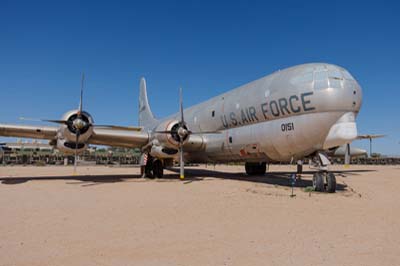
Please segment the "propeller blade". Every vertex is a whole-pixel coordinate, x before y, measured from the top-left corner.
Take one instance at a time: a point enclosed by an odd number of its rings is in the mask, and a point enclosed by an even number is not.
[[[83,109],[83,97],[84,81],[85,79],[84,72],[82,72],[81,84],[80,97],[79,112],[79,116],[82,113]]]
[[[182,88],[180,88],[180,110],[181,120],[181,124],[183,125],[185,124],[183,110],[183,101]]]
[[[71,123],[71,121],[63,120],[54,120],[48,119],[44,119],[40,121],[47,122],[55,123],[59,124],[63,124],[67,125]]]
[[[181,136],[180,139],[180,145],[179,149],[180,163],[180,179],[183,180],[184,178],[184,168],[183,149],[183,140]],[[185,125],[183,109],[183,96],[182,89],[181,87],[179,91],[180,95],[180,99],[179,102],[180,108],[181,122],[180,120],[181,126],[183,126]]]
[[[76,140],[75,147],[74,162],[74,169],[73,174],[76,175],[77,173],[77,161],[78,153],[77,155],[78,148],[79,138],[80,134],[79,129],[76,133]]]
[[[183,146],[181,142],[179,149],[180,161],[180,179],[183,180],[184,178],[184,167],[183,152]]]
[[[197,132],[189,131],[189,134],[197,135],[206,134],[220,134],[223,132],[219,131],[201,131]]]
[[[346,144],[345,157],[345,165],[349,165],[350,163],[350,158],[351,160],[350,155],[350,144],[348,144],[350,143]]]
[[[25,117],[19,117],[19,120],[27,121],[40,122],[47,122],[60,124],[64,124],[68,125],[70,122],[71,121],[63,120],[46,119],[27,118]]]

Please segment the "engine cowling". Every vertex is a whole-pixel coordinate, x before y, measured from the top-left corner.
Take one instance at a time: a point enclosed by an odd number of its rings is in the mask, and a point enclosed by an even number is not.
[[[161,158],[165,159],[170,158],[176,158],[174,157],[178,156],[178,149],[153,145],[150,151],[150,155],[157,158]]]
[[[186,125],[181,125],[181,123],[177,120],[170,120],[158,126],[155,131],[158,132],[166,132],[164,133],[157,133],[156,132],[155,137],[158,141],[163,147],[175,148],[179,147],[180,143],[184,144],[188,141],[189,141],[190,136],[189,131]]]
[[[84,111],[79,115],[79,110],[71,110],[63,115],[61,119],[62,121],[66,121],[66,123],[61,125],[57,135],[57,139],[49,143],[59,150],[64,153],[71,154],[75,153],[75,148],[79,154],[80,153],[87,149],[87,141],[93,133],[93,126],[94,121],[90,114]],[[79,133],[78,143],[76,142],[78,131]]]
[[[76,142],[72,142],[65,139],[58,139],[56,142],[55,148],[56,148],[60,151],[66,154],[70,154],[71,155],[75,153],[75,149],[77,149],[76,153],[77,152],[79,154],[85,151],[88,147],[89,146],[85,143],[78,143],[77,147],[76,144]]]
[[[93,133],[93,129],[92,124],[93,126],[94,121],[90,114],[84,111],[83,110],[79,119],[78,114],[79,110],[72,110],[63,115],[62,120],[68,121],[68,125],[62,125],[60,129],[64,138],[71,142],[76,142],[76,134],[78,130],[77,127],[81,127],[79,130],[80,133],[79,138],[79,142],[85,143],[90,137]]]

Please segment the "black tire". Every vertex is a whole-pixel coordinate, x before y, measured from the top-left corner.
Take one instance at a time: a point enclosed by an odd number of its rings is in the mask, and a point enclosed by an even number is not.
[[[248,162],[244,164],[246,165],[245,166],[246,174],[247,174],[251,176],[256,175],[264,175],[266,172],[266,162],[257,163],[253,163]]]
[[[246,161],[245,166],[245,168],[246,174],[252,176],[250,175],[254,175],[254,167],[252,163],[247,163]]]
[[[322,173],[318,172],[313,175],[313,189],[316,191],[320,192],[324,192],[324,177]]]
[[[336,178],[334,174],[329,172],[329,174],[328,172],[326,176],[327,186],[326,191],[330,193],[334,193],[336,190]]]
[[[157,178],[163,178],[163,164],[161,160],[157,160],[153,162],[153,173],[156,179]]]
[[[153,169],[153,163],[151,158],[149,158],[146,164],[145,169],[145,176],[149,178],[154,178]]]
[[[266,163],[264,162],[260,163],[258,163],[256,169],[257,167],[257,174],[260,175],[265,175],[266,171]]]

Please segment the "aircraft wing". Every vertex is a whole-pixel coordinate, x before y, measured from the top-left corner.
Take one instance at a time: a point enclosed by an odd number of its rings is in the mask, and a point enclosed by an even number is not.
[[[385,137],[387,135],[377,134],[367,134],[365,135],[358,135],[356,139],[372,139]]]
[[[147,144],[149,140],[149,135],[147,132],[141,131],[137,128],[131,127],[107,126],[101,126],[98,128],[94,127],[93,133],[87,141],[89,144],[93,144],[110,146],[134,148],[143,146]],[[59,127],[51,126],[42,126],[22,125],[0,124],[0,136],[7,137],[42,139],[52,140],[57,138],[57,135]]]
[[[89,138],[88,142],[91,144],[122,147],[132,148],[139,147],[143,146],[147,144],[149,140],[149,133],[142,131],[138,131],[130,129],[125,130],[121,127],[117,127],[113,128],[94,128],[93,135]]]
[[[36,126],[22,125],[0,124],[0,136],[9,137],[16,137],[40,139],[55,139],[57,135],[57,133],[58,127],[46,126]]]

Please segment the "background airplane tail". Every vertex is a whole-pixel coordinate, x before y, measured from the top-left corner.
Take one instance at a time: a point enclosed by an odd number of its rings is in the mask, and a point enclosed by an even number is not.
[[[146,82],[144,78],[142,77],[140,81],[140,85],[139,104],[139,126],[146,128],[148,128],[155,124],[157,121],[154,117],[149,105],[147,95]]]

